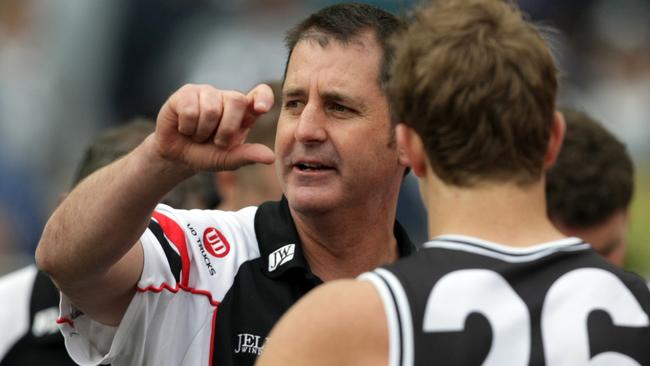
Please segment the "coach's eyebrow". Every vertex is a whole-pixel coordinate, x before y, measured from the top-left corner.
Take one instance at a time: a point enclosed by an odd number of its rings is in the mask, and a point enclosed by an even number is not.
[[[293,98],[298,97],[302,98],[307,96],[307,93],[301,88],[290,88],[288,89],[283,91],[282,96],[284,98]]]
[[[336,91],[327,91],[322,94],[322,98],[327,101],[334,102],[340,102],[344,104],[347,104],[351,106],[360,110],[365,110],[365,103],[363,99],[359,98],[346,94],[341,93]]]

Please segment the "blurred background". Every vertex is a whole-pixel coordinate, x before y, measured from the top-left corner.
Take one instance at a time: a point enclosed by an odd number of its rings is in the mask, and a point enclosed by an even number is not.
[[[154,117],[169,94],[185,83],[203,83],[245,91],[260,81],[281,79],[286,55],[283,43],[284,31],[315,9],[336,2],[323,0],[247,0],[229,1],[207,0],[65,0],[51,1],[29,0],[0,0],[0,275],[34,261],[33,253],[45,221],[56,205],[60,195],[68,189],[85,145],[99,130],[136,116]],[[634,158],[637,173],[626,268],[650,278],[650,46],[650,0],[520,0],[520,5],[536,22],[559,29],[552,37],[552,45],[561,66],[562,80],[559,104],[583,110],[602,122],[627,145]],[[418,202],[412,199],[400,202],[400,212],[415,241],[426,240],[422,225],[426,222]],[[415,1],[364,1],[403,15]],[[409,176],[406,189],[416,193],[418,184]]]

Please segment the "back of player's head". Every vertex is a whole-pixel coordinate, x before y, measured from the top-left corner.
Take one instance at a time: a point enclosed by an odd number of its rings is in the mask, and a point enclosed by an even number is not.
[[[73,182],[73,187],[93,172],[109,164],[127,154],[140,144],[143,140],[155,130],[155,121],[144,118],[135,118],[123,124],[106,129],[95,136],[86,148]],[[167,194],[161,202],[177,208],[185,209],[196,208],[210,208],[217,205],[219,198],[215,192],[213,180],[208,173],[200,173],[184,181]]]
[[[154,132],[155,126],[155,122],[145,118],[135,118],[124,124],[119,126],[110,128],[103,131],[96,135],[86,148],[83,156],[72,184],[73,187],[86,177],[95,171],[109,164],[130,152],[137,146],[150,134]]]
[[[382,87],[387,83],[390,65],[393,58],[392,48],[389,43],[389,38],[404,28],[404,23],[396,16],[375,6],[357,3],[345,3],[330,6],[312,14],[300,23],[288,31],[285,42],[289,52],[287,63],[296,45],[299,41],[307,39],[316,41],[325,48],[332,39],[345,44],[350,43],[364,34],[364,32],[371,31],[383,52],[380,69],[379,82]]]
[[[597,122],[585,113],[568,109],[562,109],[566,124],[566,132],[563,146],[555,165],[548,171],[546,187],[549,217],[569,228],[588,228],[602,223],[618,211],[627,209],[632,198],[634,187],[634,170],[633,163],[624,144]]]
[[[395,39],[395,58],[388,90],[396,120],[413,128],[423,141],[428,158],[435,173],[446,183],[461,186],[470,186],[480,181],[512,181],[523,185],[537,181],[542,177],[544,161],[554,117],[555,100],[558,84],[556,66],[549,48],[540,34],[515,7],[501,0],[439,0],[417,11],[408,30]]]

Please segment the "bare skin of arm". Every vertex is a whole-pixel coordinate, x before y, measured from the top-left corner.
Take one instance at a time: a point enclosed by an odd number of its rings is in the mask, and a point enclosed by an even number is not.
[[[364,281],[341,280],[329,282],[317,288],[304,297],[281,318],[272,331],[256,366],[327,365],[388,365],[388,336],[387,323],[382,301],[372,284]]]
[[[143,269],[143,250],[137,241],[148,225],[152,211],[160,199],[177,184],[200,170],[232,170],[251,163],[273,163],[273,152],[264,145],[243,143],[247,133],[257,117],[270,109],[273,103],[273,93],[267,85],[260,85],[246,95],[236,92],[219,90],[206,85],[186,85],[174,93],[161,108],[157,120],[156,131],[130,154],[88,177],[70,193],[49,219],[36,252],[37,265],[49,274],[64,294],[81,310],[95,320],[108,325],[118,325],[135,293],[135,287]]]

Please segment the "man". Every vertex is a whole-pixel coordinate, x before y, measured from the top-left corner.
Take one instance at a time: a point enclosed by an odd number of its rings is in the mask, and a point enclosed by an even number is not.
[[[0,277],[0,321],[3,331],[0,335],[0,365],[6,366],[15,365],[75,365],[68,355],[64,345],[64,340],[56,325],[59,301],[59,292],[46,274],[37,270],[36,266],[31,265]],[[135,119],[123,125],[106,130],[97,135],[86,149],[73,182],[74,186],[94,171],[125,155],[154,131],[154,121],[143,119]],[[163,203],[176,204],[178,208],[211,207],[214,203],[214,194],[212,182],[209,177],[196,175],[175,188],[162,199]]]
[[[416,255],[362,276],[363,281],[341,281],[325,285],[302,299],[276,326],[261,357],[259,365],[479,365],[629,365],[650,364],[650,290],[642,279],[606,262],[578,238],[567,238],[555,229],[545,213],[544,167],[552,165],[561,147],[564,130],[562,115],[553,111],[557,87],[556,69],[551,54],[540,34],[513,8],[501,0],[438,0],[416,14],[414,23],[398,41],[389,92],[398,121],[397,137],[421,183],[425,203],[429,213],[429,231],[433,238]]]
[[[264,345],[266,336],[276,321],[295,301],[323,281],[354,276],[410,253],[413,247],[394,219],[397,197],[406,162],[396,145],[384,88],[392,55],[385,40],[402,26],[394,16],[368,5],[338,4],[313,14],[288,33],[289,56],[283,85],[282,108],[276,136],[275,154],[265,145],[242,143],[257,117],[270,109],[274,98],[268,86],[260,85],[246,95],[202,85],[183,86],[166,101],[159,113],[155,133],[123,159],[94,174],[77,187],[50,218],[37,251],[37,264],[52,276],[64,295],[60,323],[74,360],[88,364],[106,363],[147,365],[252,364]],[[274,159],[285,199],[234,212],[176,210],[156,203],[163,194],[198,170],[231,170],[250,163],[272,163]]]
[[[549,216],[556,227],[566,235],[579,237],[590,243],[593,248],[606,259],[615,265],[622,266],[625,255],[625,238],[629,221],[629,207],[634,189],[634,166],[624,144],[597,122],[583,112],[562,109],[567,127],[562,150],[555,165],[548,171],[546,189]]]

